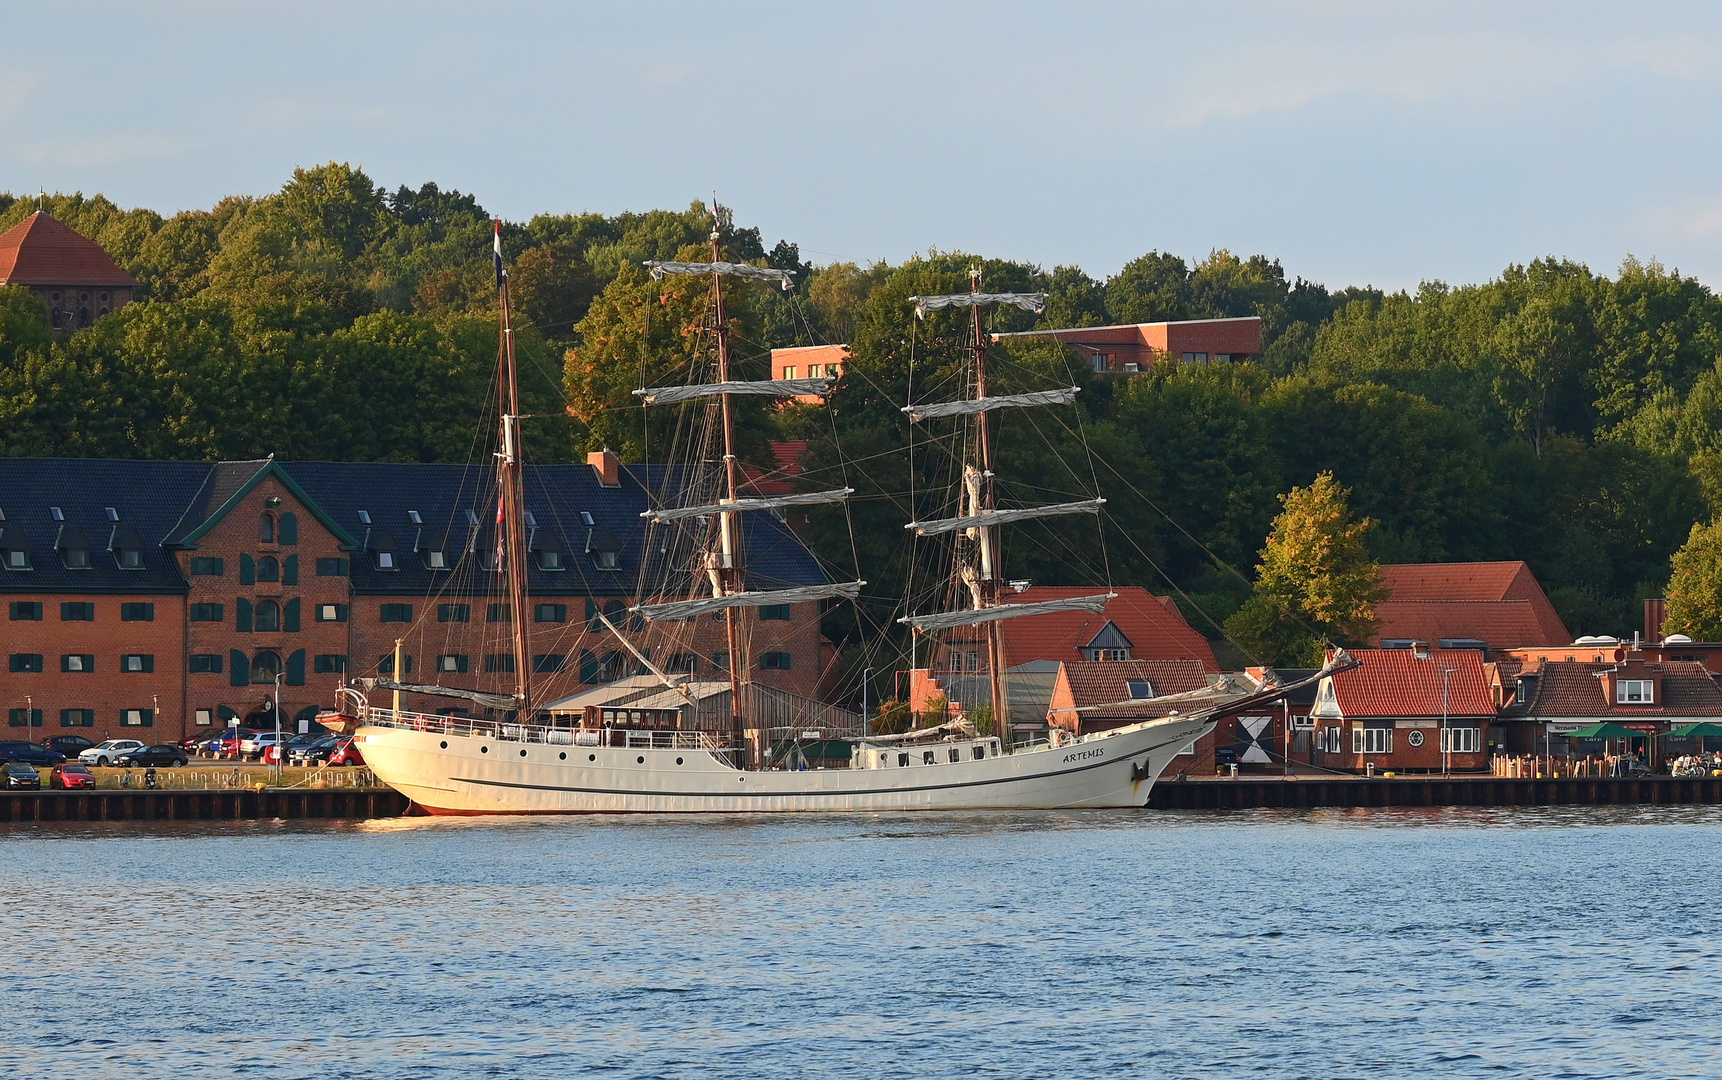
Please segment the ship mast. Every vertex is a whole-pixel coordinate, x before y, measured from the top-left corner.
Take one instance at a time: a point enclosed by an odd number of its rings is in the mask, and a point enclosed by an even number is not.
[[[744,766],[755,754],[744,748],[741,683],[744,660],[739,649],[737,627],[737,608],[724,608],[729,675],[732,736]],[[735,512],[726,510],[719,513],[720,546],[712,567],[713,596],[723,597],[740,591],[737,525]],[[719,394],[723,443],[724,503],[736,502],[738,462],[734,451],[731,395],[727,391]],[[728,352],[728,330],[722,295],[722,272],[713,269],[712,286],[715,311],[715,335],[718,383],[727,384],[730,380]],[[719,224],[714,203],[713,227],[710,236],[711,263],[715,266],[721,262]]]
[[[990,696],[994,732],[1007,750],[1012,745],[1003,673],[1004,660],[999,621],[985,623],[988,643]],[[979,557],[976,587],[977,610],[997,606],[1002,563],[997,531],[992,525],[981,525],[976,528]],[[988,411],[975,413],[980,467],[978,482],[979,505],[971,506],[970,512],[978,516],[996,511]],[[971,305],[975,375],[975,401],[987,398],[986,345],[987,339],[983,329],[981,305]],[[981,293],[982,271],[977,264],[970,271],[971,295]]]
[[[502,267],[500,221],[495,224],[495,260],[501,317],[498,390],[499,425],[498,480],[498,561],[505,574],[510,606],[512,639],[516,679],[514,692],[521,721],[529,721],[533,704],[527,621],[527,543],[524,530],[524,510],[518,381],[507,274]]]

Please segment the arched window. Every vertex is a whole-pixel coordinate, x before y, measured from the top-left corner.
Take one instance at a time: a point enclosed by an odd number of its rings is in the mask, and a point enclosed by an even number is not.
[[[277,582],[280,576],[278,560],[272,556],[264,555],[257,561],[256,577],[258,582]]]
[[[281,628],[281,610],[279,605],[271,600],[259,600],[256,605],[254,611],[254,623],[255,631],[260,633],[269,632],[279,632]]]
[[[276,677],[282,670],[282,662],[280,656],[274,652],[264,651],[255,655],[251,661],[250,674],[250,681],[255,684],[266,683],[273,683]]]
[[[259,538],[262,543],[274,543],[276,532],[276,520],[273,514],[265,513],[260,516],[260,525]]]

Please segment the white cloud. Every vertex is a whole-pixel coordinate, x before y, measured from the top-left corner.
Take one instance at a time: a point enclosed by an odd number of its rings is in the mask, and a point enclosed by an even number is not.
[[[190,140],[166,135],[140,132],[118,132],[53,139],[12,142],[7,152],[13,159],[30,165],[69,168],[91,168],[167,157],[184,152],[194,145]]]

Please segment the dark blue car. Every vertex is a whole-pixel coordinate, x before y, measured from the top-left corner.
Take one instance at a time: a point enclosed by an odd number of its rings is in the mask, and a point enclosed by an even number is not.
[[[0,763],[18,762],[34,766],[51,766],[63,763],[67,760],[65,755],[54,750],[27,742],[0,742]]]

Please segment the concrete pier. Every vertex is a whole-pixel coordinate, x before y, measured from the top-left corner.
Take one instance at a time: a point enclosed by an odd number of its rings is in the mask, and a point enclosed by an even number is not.
[[[402,816],[409,801],[393,789],[329,789],[122,790],[0,792],[0,822],[38,821],[171,820],[345,818],[354,819]]]
[[[1671,777],[1530,779],[1487,776],[1464,777],[1360,778],[1240,777],[1235,779],[1161,780],[1152,789],[1148,806],[1157,809],[1207,809],[1358,807],[1507,806],[1653,804],[1722,804],[1722,777],[1680,778]]]

